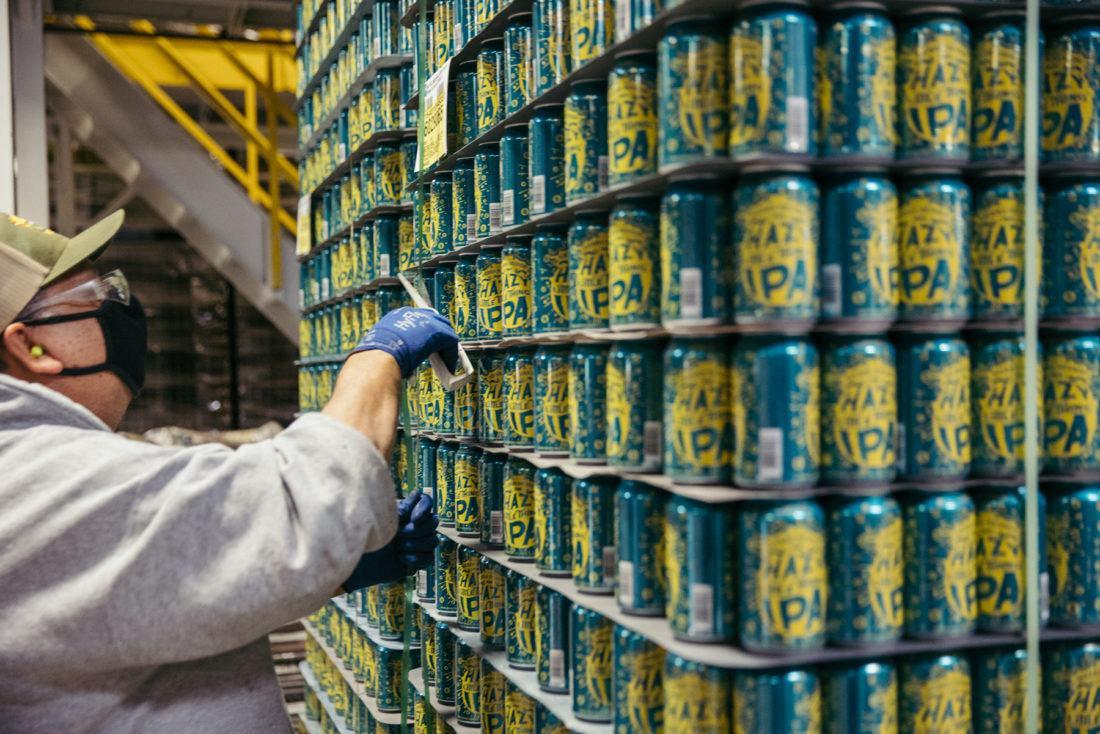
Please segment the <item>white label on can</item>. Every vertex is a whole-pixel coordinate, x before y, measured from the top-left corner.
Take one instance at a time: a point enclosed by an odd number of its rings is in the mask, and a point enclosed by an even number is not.
[[[423,598],[428,596],[428,573],[426,569],[420,569],[417,574],[417,595]]]
[[[762,481],[774,481],[783,479],[783,429],[772,427],[760,427],[758,435],[758,471],[757,478]]]
[[[383,277],[386,278],[391,277],[391,265],[390,260],[391,256],[388,254],[381,254],[379,257],[379,277]]]
[[[605,155],[598,158],[598,190],[602,191],[607,189],[609,184],[609,157]]]
[[[556,689],[564,688],[566,685],[565,670],[565,654],[564,650],[558,649],[551,649],[549,657],[549,686]]]
[[[494,203],[490,203],[489,209],[490,217],[490,234],[496,234],[500,232],[501,228],[501,205],[498,201]]]
[[[702,270],[698,268],[681,268],[680,273],[680,305],[681,317],[685,319],[701,319],[703,314],[702,301]]]
[[[496,510],[490,512],[490,542],[499,543],[503,543],[503,522],[502,511]]]
[[[515,212],[514,208],[515,192],[513,189],[507,189],[502,192],[502,224],[507,225],[515,225]]]
[[[532,214],[541,214],[546,212],[546,179],[545,175],[535,175],[531,177],[530,188],[530,206]]]
[[[611,546],[605,546],[602,550],[602,570],[604,578],[604,586],[609,586],[614,583],[617,564],[617,548],[613,545]]]
[[[615,13],[616,26],[615,33],[615,43],[621,42],[630,35],[632,16],[632,0],[616,0]]]
[[[477,231],[476,214],[472,213],[467,214],[466,229],[468,242],[473,242],[477,236]]]
[[[643,437],[643,460],[647,465],[654,464],[660,464],[662,458],[663,440],[663,426],[661,421],[646,421],[644,424]]]
[[[322,299],[327,301],[331,295],[331,282],[329,278],[325,277],[322,281],[322,287],[321,291]]]
[[[839,317],[842,309],[841,265],[836,263],[822,266],[822,306],[824,314],[829,317]]]
[[[788,96],[786,106],[788,142],[787,149],[792,152],[807,152],[809,145],[809,105],[807,97],[797,96]]]
[[[633,600],[634,594],[633,583],[634,565],[631,561],[620,560],[618,564],[618,595],[621,606],[629,608],[633,606]]]
[[[713,607],[714,599],[713,587],[709,584],[699,583],[692,583],[690,587],[690,609],[689,634],[703,636],[712,635],[714,631]]]
[[[896,465],[899,470],[904,470],[905,466],[906,436],[904,423],[898,422],[896,425]]]
[[[455,53],[462,49],[463,45],[463,31],[461,23],[456,23],[453,28],[453,40]]]

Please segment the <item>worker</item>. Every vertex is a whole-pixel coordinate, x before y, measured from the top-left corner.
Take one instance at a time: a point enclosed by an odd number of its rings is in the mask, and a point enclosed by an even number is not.
[[[402,578],[432,561],[437,521],[430,498],[420,494],[398,503],[390,470],[401,384],[427,356],[438,351],[453,370],[458,336],[435,310],[402,308],[384,316],[345,361],[330,401],[321,412],[301,416],[277,437],[234,450],[217,445],[170,449],[131,440],[113,433],[145,379],[146,327],[143,309],[120,272],[98,273],[92,263],[120,227],[124,214],[118,211],[71,239],[0,213],[0,732],[268,733],[290,731],[266,636],[270,631],[313,612],[337,592]]]

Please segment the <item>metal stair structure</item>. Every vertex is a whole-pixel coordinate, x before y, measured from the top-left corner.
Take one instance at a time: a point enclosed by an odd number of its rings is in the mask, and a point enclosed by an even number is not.
[[[255,186],[250,191],[228,174],[226,163],[198,142],[201,137],[172,119],[146,88],[134,82],[98,49],[94,34],[48,33],[45,39],[45,72],[52,108],[82,144],[93,151],[243,295],[291,341],[298,341],[298,268],[294,256],[294,238],[287,225],[287,215],[275,197]],[[267,196],[268,206],[257,204],[257,197]]]

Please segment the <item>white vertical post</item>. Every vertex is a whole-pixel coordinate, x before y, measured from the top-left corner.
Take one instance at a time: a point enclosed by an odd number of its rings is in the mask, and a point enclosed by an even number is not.
[[[12,85],[11,30],[11,10],[9,0],[0,0],[0,212],[15,212],[15,171],[13,107]]]
[[[0,49],[6,49],[10,59],[8,86],[10,94],[14,147],[14,211],[20,216],[44,226],[49,225],[49,187],[45,95],[43,21],[42,0],[4,0],[9,7],[8,21],[9,25],[8,43]]]

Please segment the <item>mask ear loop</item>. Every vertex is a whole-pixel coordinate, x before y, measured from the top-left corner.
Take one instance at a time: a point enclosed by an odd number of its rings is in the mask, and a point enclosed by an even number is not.
[[[45,326],[78,321],[96,318],[103,313],[105,306],[101,305],[95,310],[70,314],[34,319],[22,320],[16,319],[14,323],[22,323],[27,326]]]

